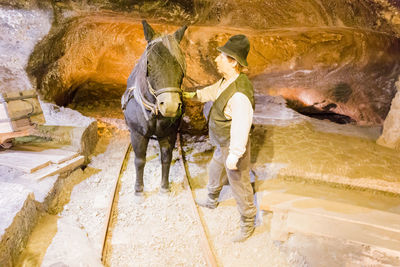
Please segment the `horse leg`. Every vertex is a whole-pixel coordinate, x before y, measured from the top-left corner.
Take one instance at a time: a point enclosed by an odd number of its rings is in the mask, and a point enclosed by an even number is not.
[[[135,191],[135,195],[139,196],[143,195],[143,187],[144,189],[143,180],[143,174],[146,161],[146,153],[149,140],[149,138],[147,138],[132,130],[131,133],[131,141],[132,145],[135,155],[135,159],[134,159],[136,171]]]
[[[172,160],[172,152],[175,145],[176,139],[176,133],[173,134],[169,136],[158,140],[160,148],[161,156],[162,171],[161,190],[159,190],[163,193],[169,192],[170,191],[169,186],[169,181],[168,181],[171,162]]]

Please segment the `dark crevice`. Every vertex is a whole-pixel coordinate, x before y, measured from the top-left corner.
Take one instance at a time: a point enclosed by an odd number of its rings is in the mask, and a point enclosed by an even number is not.
[[[355,124],[356,122],[355,120],[348,116],[332,112],[324,113],[312,113],[298,112],[306,116],[314,118],[321,120],[327,120],[340,124]]]
[[[328,120],[340,124],[356,124],[356,120],[355,120],[349,116],[341,114],[332,111],[330,111],[338,106],[334,103],[326,103],[326,105],[320,107],[316,107],[312,105],[310,106],[304,106],[304,104],[299,101],[287,99],[287,106],[303,115],[321,120]],[[315,104],[320,104],[319,102]]]

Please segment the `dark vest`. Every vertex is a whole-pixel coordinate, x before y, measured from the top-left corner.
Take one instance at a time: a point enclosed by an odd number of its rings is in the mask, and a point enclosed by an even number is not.
[[[241,73],[236,80],[229,85],[220,95],[214,102],[211,109],[209,117],[209,132],[210,140],[214,145],[225,146],[229,146],[230,140],[231,119],[227,119],[224,114],[224,110],[230,98],[237,92],[242,93],[247,96],[251,103],[254,111],[255,104],[254,101],[254,95],[253,88],[252,84],[246,75]]]

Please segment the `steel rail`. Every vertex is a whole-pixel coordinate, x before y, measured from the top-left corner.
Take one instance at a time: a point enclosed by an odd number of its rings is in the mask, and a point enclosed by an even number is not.
[[[211,243],[207,235],[206,230],[205,224],[200,215],[194,199],[194,193],[190,184],[189,179],[190,175],[185,157],[184,151],[182,147],[182,137],[180,133],[178,133],[177,138],[177,144],[179,152],[181,159],[180,161],[184,170],[184,181],[183,181],[185,189],[190,190],[191,194],[191,199],[190,203],[195,219],[201,227],[200,228],[200,242],[206,261],[207,265],[211,267],[217,267],[218,265],[215,256],[211,247]],[[116,203],[117,196],[119,191],[120,183],[121,178],[127,166],[132,148],[131,144],[129,144],[124,157],[119,173],[118,177],[115,184],[113,197],[109,209],[106,228],[103,242],[101,260],[103,265],[107,266],[107,254],[109,246],[107,241],[109,236],[110,227],[112,226],[112,220]]]
[[[115,184],[113,197],[111,203],[109,207],[107,222],[107,225],[105,230],[103,243],[102,248],[101,260],[104,266],[107,266],[107,256],[108,246],[107,241],[109,234],[108,234],[112,223],[112,219],[116,203],[116,199],[119,191],[120,183],[121,178],[126,169],[132,149],[132,147],[131,142],[127,147],[123,161],[121,165],[118,177]]]
[[[194,193],[189,181],[190,175],[182,144],[182,137],[180,132],[178,132],[177,140],[178,148],[181,158],[182,165],[185,173],[184,178],[184,182],[185,188],[191,191],[191,201],[190,201],[194,216],[200,226],[200,234],[201,242],[200,242],[206,261],[208,266],[213,267],[217,267],[218,265],[214,254],[212,249],[212,245],[207,235],[206,230],[206,226],[200,215],[199,211],[194,199],[195,197]]]

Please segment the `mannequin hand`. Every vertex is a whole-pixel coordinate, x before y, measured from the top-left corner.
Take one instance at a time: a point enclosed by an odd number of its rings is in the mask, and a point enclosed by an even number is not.
[[[191,98],[195,97],[196,93],[197,92],[183,92],[182,95],[184,98]]]
[[[236,166],[238,162],[239,158],[236,155],[232,154],[228,154],[228,156],[226,160],[226,167],[231,170],[237,170],[237,166]]]

